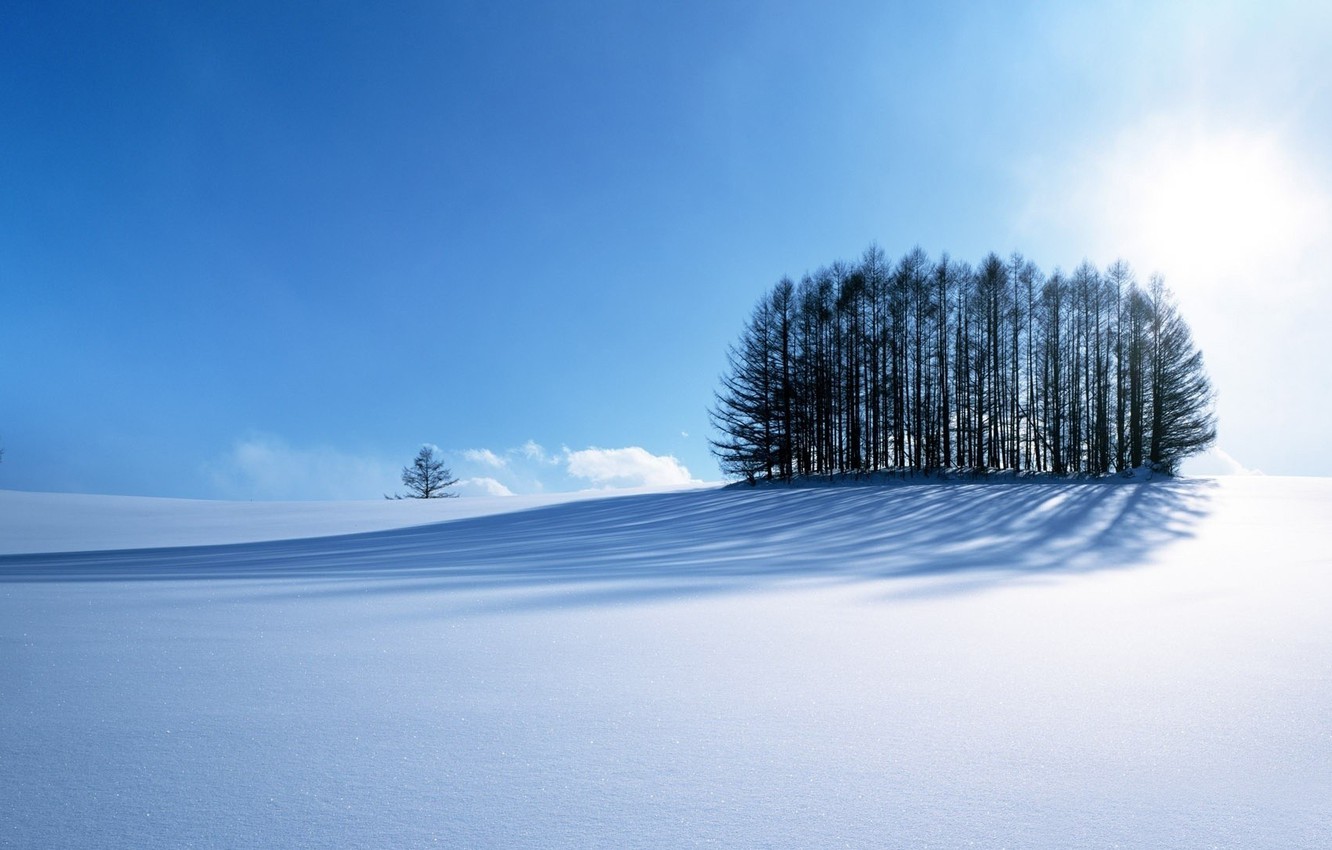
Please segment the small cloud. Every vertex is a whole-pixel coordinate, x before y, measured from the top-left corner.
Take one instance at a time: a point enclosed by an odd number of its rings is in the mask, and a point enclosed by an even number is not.
[[[463,452],[463,457],[468,461],[498,469],[503,468],[507,465],[507,461],[494,453],[488,449],[468,449]]]
[[[1187,475],[1206,475],[1249,476],[1265,474],[1260,470],[1249,468],[1218,446],[1214,446],[1199,455],[1187,459],[1181,469]]]
[[[696,484],[687,469],[673,456],[656,456],[639,446],[614,449],[591,448],[578,451],[565,450],[566,468],[569,475],[589,481],[598,486],[613,487],[666,486]]]
[[[295,447],[272,435],[253,435],[237,441],[224,456],[206,465],[206,470],[220,496],[235,499],[309,500],[340,499],[373,499],[393,490],[399,483],[401,466],[376,458],[353,455],[328,446]]]
[[[689,433],[686,431],[681,431],[681,437],[686,439],[689,437]]]
[[[560,457],[549,455],[544,448],[533,440],[529,439],[520,447],[515,451],[528,460],[543,464],[554,465],[560,463]]]
[[[475,477],[460,481],[453,487],[461,496],[510,496],[514,495],[512,491],[502,483],[493,478],[487,477]]]
[[[545,454],[543,447],[533,440],[529,439],[524,443],[520,449],[526,458],[532,460],[544,460]]]

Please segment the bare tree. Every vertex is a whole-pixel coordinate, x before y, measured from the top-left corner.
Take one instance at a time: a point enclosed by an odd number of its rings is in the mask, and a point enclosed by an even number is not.
[[[408,492],[406,498],[426,499],[452,497],[458,494],[445,491],[447,487],[457,483],[457,479],[453,478],[451,472],[444,464],[443,458],[436,454],[434,447],[424,444],[410,466],[405,466],[402,471],[402,481]],[[405,497],[395,496],[400,499]]]

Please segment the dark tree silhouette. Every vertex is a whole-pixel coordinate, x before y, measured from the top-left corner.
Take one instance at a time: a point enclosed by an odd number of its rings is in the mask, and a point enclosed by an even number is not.
[[[943,258],[935,263],[918,247],[893,264],[873,245],[856,264],[837,262],[804,276],[797,286],[785,277],[756,306],[737,344],[727,350],[727,368],[710,415],[718,434],[711,444],[725,474],[752,480],[831,472],[953,468],[1035,470],[1066,474],[1103,474],[1149,463],[1167,472],[1214,440],[1213,394],[1199,354],[1170,294],[1157,277],[1144,292],[1121,260],[1102,273],[1088,261],[1067,275],[1057,269],[1048,277],[1017,252],[1006,261],[992,252],[975,268]]]
[[[1151,430],[1150,459],[1152,463],[1167,472],[1173,473],[1182,459],[1212,444],[1215,439],[1215,417],[1213,411],[1213,392],[1202,363],[1202,353],[1195,348],[1189,328],[1180,316],[1172,297],[1159,277],[1153,277],[1149,290],[1151,312]]]
[[[443,459],[436,454],[434,448],[428,445],[422,447],[410,465],[402,468],[402,481],[408,492],[406,498],[428,499],[435,498],[453,497],[458,494],[445,491],[447,487],[457,483],[457,479],[452,478],[451,471],[445,467]]]
[[[780,374],[774,363],[772,298],[766,297],[757,304],[737,346],[727,352],[728,371],[721,378],[722,385],[710,414],[711,421],[721,437],[710,442],[724,473],[754,482],[759,477],[771,480],[775,470],[782,470],[780,459],[783,446],[789,447],[789,440],[778,440],[785,404],[779,404]],[[776,297],[787,291],[779,285]]]

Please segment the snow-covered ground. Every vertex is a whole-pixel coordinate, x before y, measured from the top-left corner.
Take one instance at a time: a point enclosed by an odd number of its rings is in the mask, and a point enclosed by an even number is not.
[[[0,493],[0,552],[0,597],[0,847],[679,847],[1332,847],[1332,479],[1229,478],[1147,483],[1027,483],[688,491],[538,505],[239,505]]]
[[[340,535],[407,527],[548,506],[572,501],[638,494],[649,490],[626,489],[613,491],[595,490],[498,497],[353,501],[263,502],[214,501],[120,496],[18,492],[0,490],[0,555],[7,554],[213,545]]]

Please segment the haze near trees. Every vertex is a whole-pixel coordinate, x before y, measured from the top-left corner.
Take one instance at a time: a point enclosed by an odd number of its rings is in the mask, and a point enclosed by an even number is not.
[[[1162,278],[1154,275],[1144,289],[1123,260],[1102,271],[1086,261],[1068,275],[1057,269],[1048,276],[1018,253],[1004,260],[992,252],[975,268],[944,255],[934,261],[917,247],[893,264],[873,245],[856,264],[837,261],[796,282],[784,277],[759,301],[727,358],[727,368],[710,414],[719,435],[711,444],[725,474],[750,480],[895,468],[909,470],[968,469],[1103,474],[1144,465],[1173,474],[1181,460],[1214,442],[1213,391],[1190,332]]]

